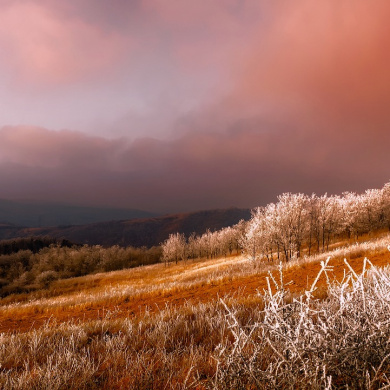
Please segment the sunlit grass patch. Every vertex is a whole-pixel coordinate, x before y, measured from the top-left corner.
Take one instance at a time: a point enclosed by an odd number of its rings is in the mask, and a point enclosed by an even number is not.
[[[240,256],[235,258],[189,261],[168,265],[158,264],[127,270],[96,274],[77,278],[56,281],[51,288],[41,293],[24,294],[21,300],[19,296],[8,297],[0,301],[0,330],[23,331],[41,326],[47,319],[54,318],[61,322],[76,319],[80,321],[102,318],[104,311],[115,311],[118,317],[137,316],[144,312],[148,306],[153,312],[169,304],[180,306],[189,301],[195,303],[212,301],[223,295],[243,290],[249,298],[265,288],[265,279],[269,271],[273,272],[278,266],[278,262],[254,262],[247,258]],[[362,258],[356,256],[368,255],[377,266],[388,264],[390,259],[387,249],[389,238],[387,236],[368,242],[356,243],[349,247],[343,246],[326,253],[282,263],[287,280],[294,282],[290,287],[293,294],[302,292],[313,281],[322,261],[328,256],[332,256],[332,263],[335,268],[333,277],[342,278],[344,266],[343,262],[344,256],[359,270]],[[319,283],[326,283],[322,278]]]
[[[389,384],[390,366],[387,360],[390,353],[390,278],[388,270],[374,267],[360,259],[362,271],[360,275],[350,264],[344,263],[345,277],[338,281],[332,281],[331,259],[326,263],[314,263],[322,273],[314,277],[305,292],[295,290],[289,279],[294,267],[277,266],[268,277],[268,281],[253,294],[248,294],[245,286],[233,293],[220,295],[203,303],[189,301],[176,305],[171,301],[156,309],[147,306],[137,317],[119,316],[116,310],[103,310],[100,319],[80,319],[58,322],[54,317],[42,327],[22,333],[0,334],[0,384],[3,388],[22,389],[100,388],[105,389],[125,388],[210,389],[255,388],[263,389],[292,388],[300,389],[317,388],[338,388],[347,384],[355,388],[378,388]],[[80,309],[87,311],[89,306],[80,304]],[[326,275],[325,284],[320,281]],[[308,261],[305,268],[311,268]]]

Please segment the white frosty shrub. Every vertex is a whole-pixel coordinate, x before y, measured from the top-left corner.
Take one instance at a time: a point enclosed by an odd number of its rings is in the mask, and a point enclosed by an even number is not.
[[[327,275],[331,269],[328,265],[329,259],[322,263],[322,268],[311,289],[299,297],[293,299],[283,284],[283,276],[281,267],[279,280],[270,275],[268,290],[263,292],[264,307],[260,321],[244,326],[240,324],[235,309],[230,308],[224,304],[226,312],[225,320],[233,337],[233,343],[226,340],[220,345],[215,357],[218,361],[218,368],[213,385],[215,389],[334,389],[338,388],[361,389],[377,389],[390,387],[390,273],[388,268],[380,269],[375,267],[365,258],[362,274],[357,275],[345,260],[348,271],[341,283],[330,282]],[[316,285],[321,274],[325,274],[327,278],[327,297],[323,299],[315,298]]]

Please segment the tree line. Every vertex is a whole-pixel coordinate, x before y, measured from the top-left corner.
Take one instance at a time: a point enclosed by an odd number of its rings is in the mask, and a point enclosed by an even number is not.
[[[171,234],[159,247],[146,248],[122,247],[116,246],[105,248],[98,246],[76,246],[67,241],[57,241],[50,238],[32,238],[0,241],[0,296],[34,290],[49,286],[51,282],[59,279],[85,275],[91,273],[112,271],[164,261],[166,263],[189,259],[225,257],[229,255],[242,253],[254,260],[288,260],[328,250],[332,243],[343,238],[358,238],[362,235],[384,229],[390,230],[390,182],[379,189],[366,190],[362,195],[347,191],[340,196],[312,195],[285,193],[277,197],[277,202],[253,209],[251,219],[213,232],[209,230],[200,235],[192,234],[188,237],[180,233]]]
[[[245,227],[245,223],[243,220],[231,227],[227,227],[212,233],[209,228],[203,235],[197,235],[193,232],[187,239],[184,234],[180,233],[170,234],[168,239],[161,244],[162,250],[162,258],[165,263],[173,261],[177,263],[179,260],[183,260],[199,258],[213,258],[221,256],[228,256],[241,251],[240,238]]]
[[[71,247],[76,245],[65,239],[59,240],[54,238],[48,237],[28,237],[26,238],[20,238],[5,240],[0,240],[0,255],[9,255],[13,253],[16,253],[22,250],[28,250],[34,253],[38,253],[42,249],[53,245],[57,245],[63,247]]]
[[[114,271],[144,265],[159,263],[161,256],[161,248],[157,247],[147,248],[138,248],[130,247],[124,248],[117,246],[106,248],[99,246],[68,246],[57,243],[43,248],[36,253],[29,249],[7,254],[0,255],[0,296],[5,296],[14,293],[28,292],[48,287],[55,280],[86,275],[92,273]]]
[[[237,225],[213,232],[208,231],[200,236],[192,235],[187,238],[181,233],[172,234],[162,244],[163,261],[167,262],[183,260],[190,258],[225,256],[234,252],[241,251],[253,260],[269,260],[280,259],[288,260],[301,257],[303,253],[309,255],[330,249],[329,245],[342,237],[358,239],[361,235],[371,233],[383,229],[390,229],[390,181],[380,189],[370,189],[361,194],[346,192],[339,196],[325,194],[321,196],[314,194],[310,195],[285,193],[277,197],[277,202],[253,209],[251,218],[248,222],[242,221]]]

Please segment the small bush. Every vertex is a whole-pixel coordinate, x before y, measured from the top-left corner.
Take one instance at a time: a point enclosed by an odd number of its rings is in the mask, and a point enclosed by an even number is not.
[[[313,298],[315,283],[306,294],[287,303],[285,299],[287,293],[282,283],[276,282],[274,289],[270,288],[263,296],[265,307],[261,313],[262,320],[243,326],[238,319],[235,311],[225,305],[226,315],[226,325],[230,330],[233,337],[233,342],[224,341],[219,348],[220,352],[216,357],[219,363],[219,368],[214,381],[215,388],[220,389],[238,388],[243,389],[331,389],[342,388],[365,389],[377,389],[390,385],[390,278],[388,269],[382,270],[372,267],[368,273],[365,265],[361,275],[356,275],[353,270],[341,283],[328,283],[327,299],[323,300]],[[323,262],[321,273],[329,271],[327,262]]]

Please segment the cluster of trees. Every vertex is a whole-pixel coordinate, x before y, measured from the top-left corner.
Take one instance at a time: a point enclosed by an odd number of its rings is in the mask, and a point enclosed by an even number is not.
[[[14,253],[4,255],[0,255],[0,296],[5,296],[14,293],[28,292],[47,287],[54,281],[60,279],[81,276],[93,273],[112,271],[160,262],[161,254],[161,248],[157,247],[147,248],[141,248],[113,246],[109,248],[104,248],[100,246],[76,246],[70,247],[57,244],[46,247],[35,253],[31,250],[20,250]]]
[[[368,190],[361,194],[347,192],[340,196],[324,196],[286,193],[279,196],[277,203],[271,203],[264,207],[257,207],[252,212],[252,217],[248,222],[242,221],[237,225],[214,232],[208,231],[200,236],[191,235],[188,239],[181,233],[171,234],[162,245],[163,260],[167,262],[183,260],[190,258],[225,256],[241,250],[252,259],[283,259],[287,261],[293,257],[300,258],[303,252],[310,255],[316,252],[328,250],[331,243],[342,237],[354,238],[385,228],[390,230],[390,183],[386,183],[383,188]]]
[[[261,259],[285,259],[298,258],[304,253],[309,255],[328,249],[330,244],[341,237],[356,237],[385,228],[390,230],[390,183],[386,183],[382,189],[367,190],[362,194],[348,192],[340,196],[324,196],[285,193],[279,196],[277,202],[252,210],[252,218],[246,222],[242,220],[238,224],[213,232],[208,230],[202,235],[191,234],[188,238],[179,233],[173,234],[158,247],[142,248],[112,246],[108,248],[97,246],[75,246],[67,241],[58,242],[49,238],[33,238],[4,241],[0,242],[0,296],[47,287],[52,281],[62,278],[75,277],[97,272],[105,272],[156,263],[162,260],[167,263],[182,260],[200,258],[213,258],[243,252],[254,260]]]
[[[69,241],[64,239],[62,240],[58,240],[54,238],[46,237],[29,237],[27,238],[20,238],[5,240],[0,241],[0,255],[8,255],[23,250],[29,250],[34,253],[38,253],[42,249],[49,246],[54,245],[58,245],[62,247],[71,247],[75,245]]]
[[[243,234],[245,227],[245,221],[240,221],[239,223],[231,227],[224,228],[218,231],[212,232],[208,229],[203,235],[197,235],[193,233],[187,238],[182,234],[179,233],[171,234],[165,242],[161,244],[162,250],[162,259],[166,264],[173,261],[177,263],[180,260],[192,259],[205,257],[206,258],[214,258],[220,256],[226,256],[241,252],[240,239]]]
[[[264,207],[259,207],[253,210],[251,220],[247,223],[245,232],[240,241],[244,252],[253,259],[273,259],[282,257],[286,260],[301,256],[303,248],[308,255],[328,249],[330,244],[337,238],[345,237],[358,239],[359,236],[385,228],[390,229],[390,183],[387,183],[383,188],[368,190],[361,194],[347,192],[340,196],[323,196],[286,193],[278,197],[278,202],[269,204]]]

